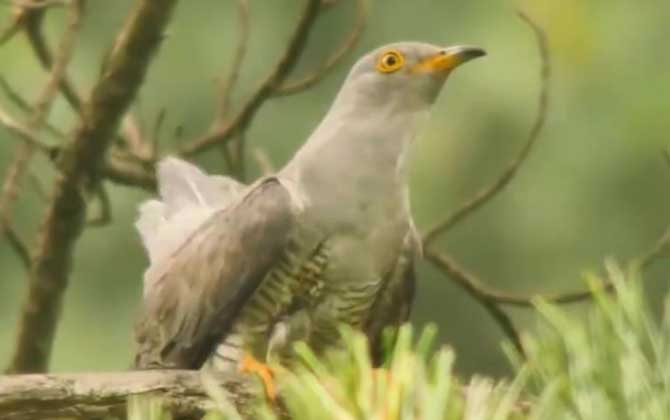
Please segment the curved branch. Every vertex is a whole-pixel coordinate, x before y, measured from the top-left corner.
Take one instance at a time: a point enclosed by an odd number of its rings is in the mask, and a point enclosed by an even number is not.
[[[513,344],[521,356],[525,354],[519,334],[514,325],[511,319],[499,306],[500,301],[491,298],[491,295],[485,290],[483,285],[477,278],[460,267],[453,259],[446,255],[428,248],[425,252],[425,257],[434,264],[445,274],[455,281],[472,297],[483,306],[500,327]]]
[[[666,253],[670,250],[670,225],[656,242],[654,246],[646,253],[639,258],[639,265],[642,270],[646,270],[648,268]]]
[[[518,170],[525,161],[539,137],[546,120],[549,100],[549,81],[551,68],[549,58],[546,35],[542,29],[527,16],[520,11],[519,15],[533,30],[536,37],[541,59],[541,87],[539,95],[537,114],[533,125],[529,133],[527,141],[517,156],[491,185],[481,191],[442,220],[429,229],[423,236],[424,248],[429,245],[442,234],[484,205],[505,188],[516,174]]]
[[[334,52],[313,72],[295,81],[287,81],[276,89],[274,95],[277,96],[283,96],[297,93],[307,89],[318,83],[334,69],[354,48],[360,39],[368,19],[368,9],[367,0],[357,0],[357,14],[355,23],[349,34],[340,47]]]
[[[246,0],[238,0],[239,36],[238,42],[233,57],[231,67],[227,76],[222,83],[220,87],[219,100],[216,120],[220,125],[224,120],[230,105],[230,100],[232,92],[239,78],[239,74],[247,51],[250,29],[248,4]]]
[[[182,147],[181,154],[185,156],[190,156],[204,151],[217,144],[223,144],[230,140],[235,133],[246,129],[259,109],[294,68],[306,44],[307,39],[320,10],[320,0],[308,0],[287,48],[277,64],[248,100],[239,113],[230,121],[218,127],[213,128],[207,133]]]
[[[68,10],[67,25],[59,44],[55,60],[50,63],[50,73],[46,84],[40,93],[33,107],[31,107],[32,114],[27,126],[23,126],[15,121],[0,109],[0,123],[25,141],[16,148],[15,156],[5,176],[0,194],[0,217],[2,222],[6,227],[4,231],[11,234],[9,227],[11,223],[11,209],[13,204],[17,199],[22,179],[29,166],[35,150],[41,151],[49,154],[53,149],[39,141],[37,135],[46,120],[73,52],[75,43],[81,20],[83,0],[70,0]],[[41,39],[41,24],[43,20],[43,10],[39,9],[26,12],[25,26],[31,40],[37,33]]]

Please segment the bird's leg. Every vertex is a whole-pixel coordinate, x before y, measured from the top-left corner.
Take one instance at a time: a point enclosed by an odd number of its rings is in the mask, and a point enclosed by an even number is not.
[[[276,390],[273,378],[273,372],[269,366],[259,361],[250,353],[245,353],[239,365],[239,372],[244,373],[255,373],[260,377],[264,385],[266,395],[270,401],[276,401]]]

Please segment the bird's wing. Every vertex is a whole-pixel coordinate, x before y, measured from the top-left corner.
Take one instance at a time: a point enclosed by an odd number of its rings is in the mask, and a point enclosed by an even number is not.
[[[174,252],[193,231],[216,211],[225,208],[241,196],[245,190],[246,186],[229,177],[208,175],[195,166],[185,161],[172,157],[161,159],[157,166],[157,174],[160,199],[148,200],[140,206],[140,215],[135,225],[139,232],[152,264],[157,264],[164,258]]]
[[[179,248],[146,273],[145,283],[151,286],[145,289],[143,314],[136,328],[137,352],[135,364],[139,368],[161,367],[166,368],[198,368],[206,359],[217,343],[227,332],[236,315],[279,257],[295,225],[297,205],[289,191],[275,178],[268,178],[253,186],[248,193],[226,208],[216,211],[189,236]]]
[[[386,346],[393,344],[397,327],[409,319],[415,292],[416,277],[415,272],[415,259],[420,252],[419,245],[416,241],[415,233],[413,230],[406,239],[404,247],[388,277],[385,281],[385,286],[379,293],[370,313],[365,332],[369,341],[372,360],[375,366],[380,366],[387,350]]]

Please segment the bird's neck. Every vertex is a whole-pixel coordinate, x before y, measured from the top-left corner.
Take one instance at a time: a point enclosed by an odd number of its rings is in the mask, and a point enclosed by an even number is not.
[[[354,100],[345,105],[337,102],[310,138],[283,170],[281,175],[291,179],[316,205],[331,206],[335,201],[338,205],[331,207],[340,209],[349,207],[368,208],[372,214],[381,212],[396,211],[408,211],[407,184],[407,167],[414,139],[426,112],[409,112],[405,109],[396,111],[393,107],[382,107],[377,110],[361,109]]]

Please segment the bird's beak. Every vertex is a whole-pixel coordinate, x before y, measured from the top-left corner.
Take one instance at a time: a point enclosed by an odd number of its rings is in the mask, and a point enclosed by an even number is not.
[[[458,66],[472,59],[486,55],[486,53],[482,48],[467,46],[454,46],[442,50],[436,54],[428,57],[422,60],[413,67],[413,72],[418,73],[423,73],[444,74],[449,72]]]

